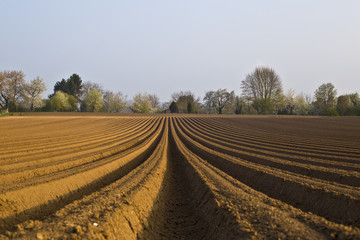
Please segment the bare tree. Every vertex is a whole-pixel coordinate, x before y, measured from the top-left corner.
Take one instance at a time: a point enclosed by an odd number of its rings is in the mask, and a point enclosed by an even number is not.
[[[106,112],[119,112],[123,111],[126,107],[126,99],[121,92],[117,92],[115,93],[111,91],[105,91],[103,98],[104,102],[103,103],[103,110]]]
[[[42,107],[42,101],[41,96],[42,98],[42,93],[46,90],[46,86],[44,82],[40,77],[36,77],[36,78],[30,81],[30,83],[25,84],[24,91],[24,99],[29,107],[30,111],[33,111],[35,107],[36,108]]]
[[[24,89],[25,81],[24,79],[25,75],[22,71],[5,71],[0,73],[0,107],[4,109],[6,113],[8,111],[10,107],[15,108],[18,102],[22,95]]]
[[[304,97],[305,100],[307,104],[310,104],[308,105],[312,104],[313,100],[312,96],[309,94],[302,93],[300,94],[303,98]]]
[[[9,98],[8,100],[6,92],[7,84],[7,80],[6,76],[4,72],[0,72],[0,108],[3,109],[7,112],[8,110],[8,104]]]
[[[89,92],[93,89],[94,89],[98,90],[103,96],[105,93],[105,92],[100,84],[87,81],[82,84],[82,88],[81,90],[80,97],[79,95],[81,102],[84,99],[88,92]]]
[[[245,79],[241,82],[242,95],[251,99],[256,110],[260,113],[265,113],[271,111],[277,103],[282,94],[282,84],[280,78],[276,72],[272,69],[267,67],[258,67],[251,73],[247,75]]]
[[[214,95],[214,91],[210,91],[205,93],[205,97],[203,98],[204,102],[204,106],[206,113],[211,114],[216,113],[216,108],[218,107],[216,107],[213,95]]]
[[[193,96],[191,97],[195,98],[195,96],[191,91],[187,90],[188,91],[184,91],[174,92],[171,96],[172,100],[176,102],[178,101],[180,97],[185,96]]]
[[[155,94],[149,94],[148,96],[152,106],[152,108],[159,108],[160,104],[160,102],[159,97]]]
[[[101,93],[101,95],[105,95],[105,91],[104,91],[102,86],[100,84],[91,82],[89,81],[87,81],[82,84],[81,91],[79,95],[80,106],[80,110],[84,112],[85,111],[87,111],[87,107],[86,107],[84,102],[85,98],[89,92],[95,89]]]
[[[222,114],[224,108],[227,104],[232,102],[235,98],[235,96],[234,91],[230,92],[229,92],[225,89],[219,89],[216,91],[210,91],[206,93],[204,99],[206,108],[212,111],[216,111],[218,114]]]

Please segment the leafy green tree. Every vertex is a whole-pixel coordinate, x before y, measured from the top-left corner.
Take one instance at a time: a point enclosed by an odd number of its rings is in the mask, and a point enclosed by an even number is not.
[[[360,97],[358,93],[352,93],[354,94],[349,94],[350,100],[351,100],[351,104],[350,113],[348,114],[355,116],[360,116]]]
[[[192,102],[189,102],[187,106],[187,113],[194,113],[194,107]]]
[[[138,93],[133,97],[133,101],[132,104],[130,108],[134,113],[149,113],[150,110],[152,106],[152,104],[148,94],[144,93]]]
[[[337,99],[336,109],[340,115],[347,116],[355,116],[360,115],[360,98],[357,92],[353,94],[348,94],[339,96]]]
[[[169,108],[172,114],[173,113],[178,113],[179,112],[177,104],[175,101],[172,101],[169,107]]]
[[[67,111],[71,111],[75,110],[73,105],[76,100],[72,95],[69,95],[60,91],[57,91],[50,99],[52,107],[55,111],[62,111],[60,112]]]
[[[269,110],[274,111],[282,105],[278,103],[280,103],[283,96],[282,85],[279,75],[272,69],[267,67],[258,67],[252,73],[248,74],[241,84],[242,91],[242,95],[252,101],[254,107],[258,113],[270,113]]]
[[[236,114],[243,114],[246,106],[245,100],[242,98],[238,96],[236,96],[234,100],[234,109],[233,107],[234,111],[232,111]]]
[[[100,84],[99,84],[87,81],[82,84],[82,89],[80,95],[80,101],[79,99],[80,105],[80,111],[84,112],[88,111],[84,102],[84,100],[86,96],[92,89],[96,89],[97,90],[102,94],[104,100],[104,97],[106,93],[106,90],[105,92]],[[105,101],[104,104],[105,105],[106,105]]]
[[[89,81],[85,81],[87,82],[82,83],[82,88],[80,96],[80,101],[83,101],[88,92],[95,88],[96,89],[102,93],[104,96],[106,91],[104,91],[102,86],[100,84],[91,82]]]
[[[352,94],[348,94],[348,95],[350,98],[352,105],[356,106],[360,106],[360,97],[358,93],[354,93]]]
[[[82,81],[79,75],[74,73],[70,77],[67,81],[68,93],[69,94],[75,97],[78,101],[81,93],[82,87]]]
[[[42,105],[43,107],[41,109],[42,112],[50,112],[54,111],[51,99],[43,99],[43,103]]]
[[[262,98],[254,100],[253,105],[255,109],[256,109],[259,114],[267,114],[271,113],[275,110],[274,107],[274,106],[270,99],[266,98]]]
[[[99,112],[103,105],[103,101],[102,94],[95,88],[88,92],[84,99],[84,106],[85,106],[87,111],[90,112]]]
[[[335,107],[328,107],[330,108],[325,108],[323,113],[322,114],[322,115],[327,116],[339,116],[339,114],[336,109]]]
[[[76,98],[72,95],[66,94],[66,96],[70,105],[70,107],[69,111],[78,111],[78,102]]]
[[[67,81],[64,79],[62,79],[62,80],[55,83],[54,88],[54,93],[48,97],[50,98],[58,91],[60,91],[64,93],[69,93]]]
[[[351,100],[349,96],[350,95],[342,95],[338,97],[337,102],[336,109],[339,114],[340,115],[344,116],[348,114],[351,106]]]
[[[327,84],[322,84],[315,92],[315,100],[314,105],[316,113],[322,115],[337,115],[335,105],[336,101],[336,97],[337,91],[332,83],[325,83]]]
[[[191,113],[196,113],[200,112],[200,108],[201,104],[200,103],[200,99],[195,97],[195,94],[190,91],[181,91],[179,92],[174,92],[172,95],[172,101],[175,102],[176,102],[178,109],[179,112],[185,113],[189,113],[188,111],[188,107],[189,103],[192,105],[192,109],[191,107],[192,112]]]
[[[67,99],[65,95],[66,94],[61,91],[57,91],[51,98],[51,102],[52,108],[56,111],[64,111],[65,109],[70,107],[68,103]]]

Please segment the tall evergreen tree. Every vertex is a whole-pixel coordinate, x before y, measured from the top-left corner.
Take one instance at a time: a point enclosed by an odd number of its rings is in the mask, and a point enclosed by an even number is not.
[[[174,101],[170,104],[169,108],[172,114],[173,113],[178,113],[179,111],[177,103]]]
[[[63,79],[62,80],[55,83],[54,88],[54,93],[50,95],[49,96],[50,99],[57,91],[61,91],[75,97],[75,99],[79,101],[80,96],[82,88],[82,81],[79,75],[74,73],[74,74],[71,75],[67,80]]]

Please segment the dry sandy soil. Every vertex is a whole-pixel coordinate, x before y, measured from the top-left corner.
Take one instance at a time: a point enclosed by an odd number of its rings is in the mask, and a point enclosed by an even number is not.
[[[29,115],[0,118],[0,239],[215,239],[360,239],[360,118],[228,116],[183,115],[115,115],[43,114],[34,116]]]

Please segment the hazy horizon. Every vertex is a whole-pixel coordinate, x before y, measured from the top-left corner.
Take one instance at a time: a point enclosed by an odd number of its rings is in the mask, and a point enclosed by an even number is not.
[[[2,30],[1,47],[0,70],[23,70],[28,81],[38,76],[44,79],[48,89],[44,96],[52,92],[54,84],[63,78],[67,79],[73,73],[79,74],[82,80],[101,84],[106,89],[122,92],[130,97],[139,92],[156,93],[162,102],[169,100],[173,91],[190,90],[202,98],[206,91],[226,88],[240,94],[240,82],[258,66],[267,66],[273,68],[280,76],[285,90],[292,88],[298,93],[312,94],[323,83],[332,82],[340,94],[360,92],[360,80],[358,72],[360,68],[360,2],[355,0],[341,1],[310,0],[293,2],[283,0],[273,1],[207,1],[84,1],[5,0],[0,2],[1,9],[0,24]]]

